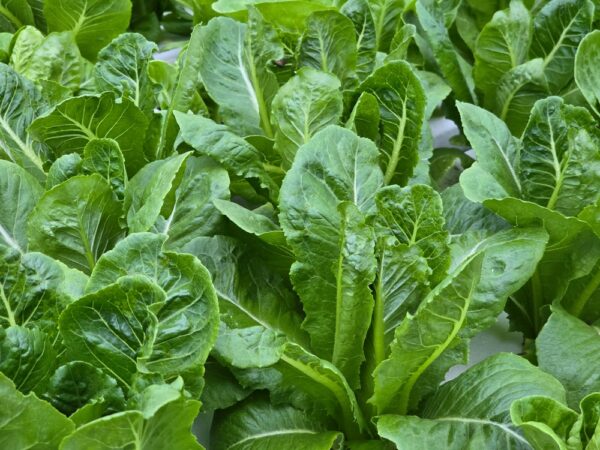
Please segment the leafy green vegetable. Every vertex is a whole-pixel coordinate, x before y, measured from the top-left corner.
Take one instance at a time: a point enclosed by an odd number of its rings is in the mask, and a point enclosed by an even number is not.
[[[209,450],[328,449],[368,450],[421,449],[593,450],[600,447],[600,382],[598,371],[600,304],[600,152],[597,0],[343,0],[46,0],[0,0],[0,395],[0,449],[199,449],[210,440]],[[498,353],[480,333],[495,325],[503,312],[523,338],[520,354]]]

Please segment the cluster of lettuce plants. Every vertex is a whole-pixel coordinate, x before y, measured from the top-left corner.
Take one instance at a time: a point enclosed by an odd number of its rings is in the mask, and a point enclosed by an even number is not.
[[[599,450],[600,446],[600,29],[600,1],[585,0],[0,0],[0,448],[15,450],[202,450],[191,425],[210,421],[210,450],[464,450]],[[496,353],[448,381],[448,370],[468,363],[472,338],[493,325],[506,310],[512,329],[523,334],[522,354]],[[453,119],[461,129],[448,146],[437,147],[428,122],[439,115]],[[156,59],[158,48],[182,46],[175,63]]]

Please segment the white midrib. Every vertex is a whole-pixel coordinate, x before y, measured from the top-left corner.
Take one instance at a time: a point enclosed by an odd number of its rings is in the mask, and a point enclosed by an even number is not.
[[[465,423],[483,425],[487,425],[497,427],[501,429],[508,434],[509,434],[516,440],[529,446],[529,442],[505,424],[489,420],[458,417],[445,417],[441,418],[437,418],[432,420],[440,421],[461,422]]]
[[[9,246],[18,251],[22,254],[23,252],[18,243],[13,239],[5,228],[0,224],[0,236]]]
[[[317,434],[317,432],[312,430],[304,429],[284,429],[275,431],[256,434],[235,442],[230,446],[232,447],[248,442],[259,439],[271,437],[284,436],[296,434]]]
[[[0,125],[6,132],[9,136],[19,147],[24,155],[38,168],[43,172],[43,165],[41,160],[37,154],[28,146],[24,143],[21,139],[12,129],[4,117],[0,115]]]
[[[258,99],[248,73],[244,65],[242,51],[243,53],[243,37],[240,30],[240,35],[238,39],[238,68],[242,76],[243,81],[247,92],[250,98],[253,107],[256,113],[260,114]]]

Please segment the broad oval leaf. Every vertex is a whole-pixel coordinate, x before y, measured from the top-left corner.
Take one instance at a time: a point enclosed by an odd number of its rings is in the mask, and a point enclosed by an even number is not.
[[[338,125],[343,109],[343,100],[339,80],[332,75],[316,70],[310,67],[306,67],[299,70],[296,75],[280,88],[273,100],[272,120],[275,133],[275,147],[280,154],[286,167],[290,167],[296,154],[298,147],[308,142],[315,133],[329,125]]]
[[[594,5],[591,0],[552,0],[545,4],[543,8],[535,14],[532,40],[529,55],[531,59],[538,58],[544,58],[544,73],[546,81],[552,93],[556,93],[567,84],[573,77],[573,66],[578,45],[585,35],[591,31],[594,12]]]
[[[12,380],[18,390],[24,393],[34,391],[38,393],[43,392],[50,376],[54,370],[57,363],[58,353],[54,347],[53,337],[34,326],[25,327],[13,325],[5,329],[0,327],[0,371]]]
[[[595,121],[585,109],[568,105],[559,97],[549,97],[534,104],[529,121],[522,138],[523,146],[520,159],[519,169],[524,199],[529,200],[551,209],[555,209],[567,215],[577,215],[587,204],[594,203],[598,198],[597,190],[591,187],[600,183],[600,152],[598,148],[600,141],[600,136],[595,130]]]
[[[243,135],[264,133],[271,138],[272,134],[269,116],[271,101],[278,87],[276,78],[267,65],[283,56],[283,49],[273,29],[261,18],[259,13],[255,11],[250,15],[251,19],[248,25],[223,17],[214,18],[199,30],[201,44],[199,48],[200,75],[208,93],[221,109],[220,113],[227,124]]]
[[[45,0],[44,5],[44,13],[49,31],[72,31],[83,56],[94,62],[99,51],[115,37],[126,30],[130,20],[132,7],[130,0]]]
[[[82,154],[85,146],[90,140],[98,138],[110,138],[115,140],[119,145],[125,159],[125,163],[129,173],[133,174],[143,166],[148,160],[142,149],[144,135],[148,126],[148,120],[139,108],[129,99],[123,99],[118,103],[113,93],[105,93],[99,96],[89,95],[71,98],[59,104],[51,111],[45,115],[36,119],[31,125],[29,129],[31,136],[49,146],[57,157],[67,153],[76,152]]]
[[[43,195],[30,216],[28,224],[29,245],[32,250],[39,250],[63,262],[69,266],[89,273],[94,267],[99,257],[106,251],[112,248],[123,235],[123,231],[119,222],[122,212],[121,204],[116,199],[108,182],[98,174],[86,176],[76,176],[58,185]]]
[[[413,185],[403,188],[396,186],[390,186],[380,190],[376,196],[376,200],[378,216],[375,220],[377,233],[383,235],[393,236],[401,243],[411,247],[416,246],[421,252],[432,272],[432,282],[436,283],[444,279],[450,261],[448,251],[449,237],[445,228],[442,203],[440,196],[431,188],[425,185]]]
[[[93,293],[115,282],[124,275],[143,275],[150,279],[164,290],[166,294],[165,305],[155,312],[158,323],[151,357],[143,362],[146,368],[172,376],[185,368],[202,366],[217,336],[218,326],[218,311],[217,298],[207,270],[193,255],[163,251],[167,236],[148,233],[137,233],[129,236],[118,243],[112,251],[106,253],[98,262],[87,286],[87,293]]]
[[[155,106],[155,99],[152,86],[148,74],[148,65],[152,58],[153,53],[158,49],[155,44],[146,40],[143,36],[133,33],[124,33],[116,38],[98,54],[98,61],[94,67],[94,76],[96,85],[100,92],[107,91],[112,91],[120,98],[125,97],[129,98],[144,112],[151,113]]]
[[[357,50],[355,29],[351,20],[336,11],[318,11],[309,16],[306,23],[306,29],[302,37],[298,59],[300,66],[307,66],[336,76],[341,82],[343,87],[347,89],[357,82],[355,72],[357,61]]]
[[[30,5],[29,5],[27,0],[2,0],[0,3],[0,28],[4,31],[14,32],[25,25],[34,25],[34,15]]]
[[[70,359],[78,359],[96,365],[118,381],[120,385],[129,389],[132,385],[134,376],[138,371],[146,368],[145,361],[149,360],[154,351],[158,325],[158,320],[155,314],[165,305],[166,293],[144,276],[131,276],[121,278],[118,282],[94,293],[88,294],[70,305],[60,316],[60,330]],[[171,348],[173,358],[177,355],[176,348]],[[170,373],[161,373],[167,377],[177,370]]]

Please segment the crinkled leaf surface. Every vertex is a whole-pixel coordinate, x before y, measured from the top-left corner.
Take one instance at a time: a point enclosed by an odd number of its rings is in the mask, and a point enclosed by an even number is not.
[[[70,266],[88,273],[93,269],[99,257],[113,246],[124,234],[119,222],[122,212],[121,204],[116,199],[108,182],[98,174],[73,177],[55,187],[43,195],[31,214],[28,224],[29,245],[32,250],[38,250],[52,256]]]
[[[280,199],[280,219],[282,228],[297,260],[292,267],[291,279],[302,300],[307,317],[303,325],[310,335],[313,348],[317,355],[346,365],[345,357],[338,353],[342,349],[359,356],[365,336],[365,313],[371,310],[373,300],[366,287],[373,281],[375,266],[371,234],[359,216],[373,212],[375,191],[382,185],[383,178],[377,163],[377,151],[372,142],[358,137],[348,130],[332,126],[316,134],[311,141],[300,148],[291,170],[287,174],[282,187]],[[347,367],[347,375],[356,382],[356,368]],[[338,208],[341,202],[347,202],[351,205]],[[358,332],[349,330],[358,326]]]
[[[147,158],[142,150],[143,138],[149,121],[139,108],[130,100],[125,98],[118,103],[113,93],[105,93],[99,96],[95,95],[88,95],[71,98],[59,104],[50,112],[34,121],[30,126],[29,131],[33,137],[49,146],[57,157],[67,153],[75,152],[82,153],[85,146],[90,140],[97,138],[110,138],[117,141],[123,154],[128,171],[133,174],[147,162]]]
[[[381,159],[381,164],[384,171],[386,184],[394,183],[404,185],[413,174],[413,170],[418,161],[418,149],[426,102],[423,87],[411,68],[406,62],[399,61],[386,64],[378,69],[361,84],[359,90],[373,95],[379,103],[381,126],[380,130],[379,145],[382,154]]]
[[[343,103],[339,80],[334,76],[309,67],[301,69],[278,91],[273,100],[272,109],[273,107],[272,118],[275,135],[275,147],[281,155],[285,165],[290,167],[299,147],[309,141],[314,134],[328,125],[337,125],[341,117],[343,108]]]

